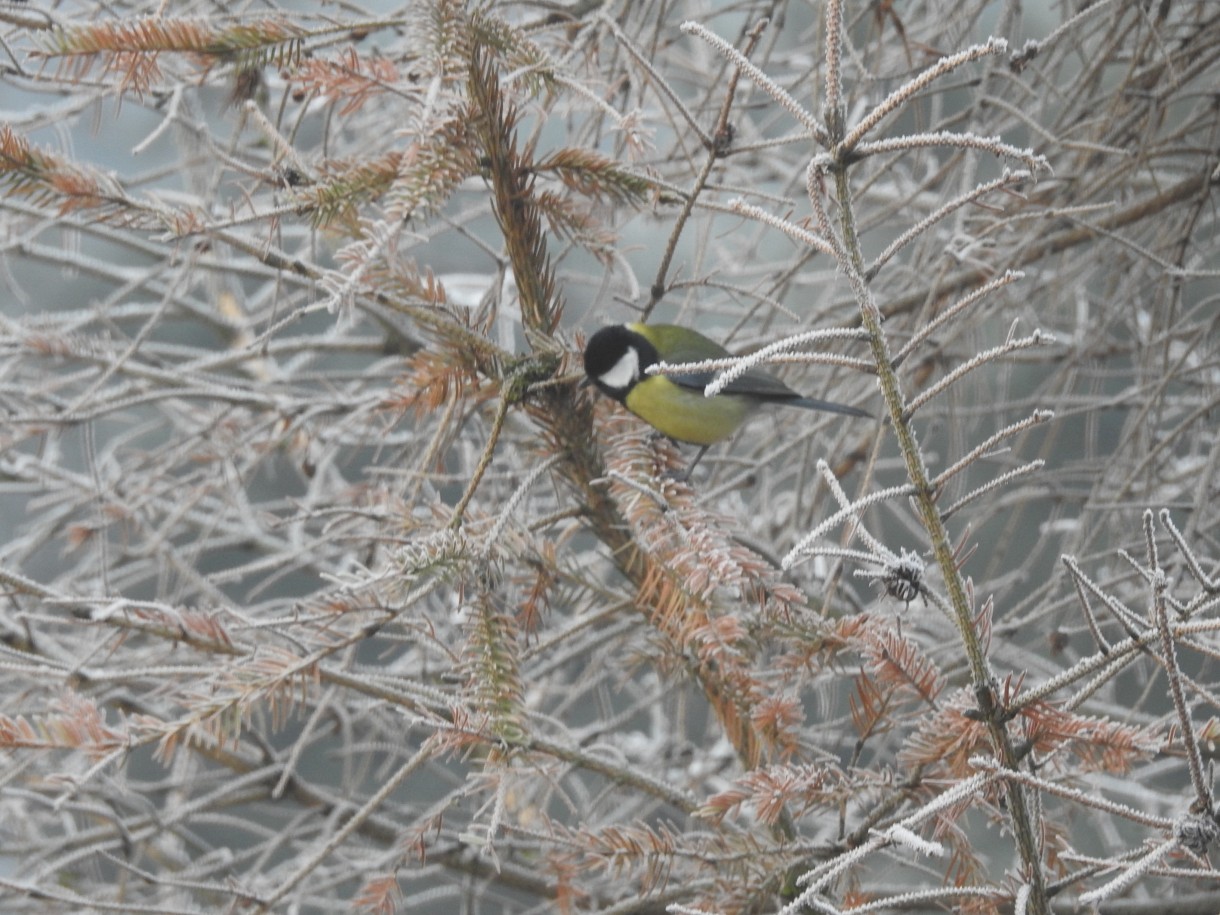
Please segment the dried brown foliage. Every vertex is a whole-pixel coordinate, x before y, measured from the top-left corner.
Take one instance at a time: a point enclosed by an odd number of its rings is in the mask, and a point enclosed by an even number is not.
[[[1,9],[7,123],[0,124],[0,677],[0,821],[5,911],[758,912],[941,910],[1038,913],[1123,900],[1129,911],[1220,906],[1211,848],[1219,834],[1210,768],[1220,703],[1216,673],[1220,363],[1216,315],[1220,20],[1209,3],[1098,3],[1022,17],[1014,3],[742,4],[492,4],[413,0],[375,20],[347,8],[81,6]],[[599,323],[645,318],[693,323],[812,395],[868,406],[883,422],[791,411],[756,420],[679,483],[688,455],[579,381],[583,341]]]

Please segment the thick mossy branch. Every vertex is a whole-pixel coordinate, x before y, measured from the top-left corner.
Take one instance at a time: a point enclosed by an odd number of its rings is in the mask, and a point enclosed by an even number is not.
[[[726,620],[718,609],[711,615],[711,598],[721,579],[694,586],[687,576],[703,554],[693,548],[687,555],[687,567],[674,568],[676,544],[644,543],[651,535],[645,528],[666,529],[662,508],[643,499],[633,502],[640,514],[635,531],[625,522],[618,503],[632,492],[628,486],[616,486],[611,494],[604,484],[593,483],[606,475],[599,451],[594,445],[592,400],[566,387],[543,387],[527,401],[527,409],[542,428],[549,450],[569,456],[561,466],[569,483],[576,489],[592,531],[608,549],[618,570],[635,589],[634,604],[677,655],[686,659],[687,671],[702,691],[746,771],[765,759],[782,757],[791,750],[790,734],[780,718],[769,714],[763,684],[748,667],[730,663],[736,656],[734,643],[746,644],[749,636],[725,629]],[[779,581],[765,563],[751,564],[752,554],[736,545],[720,544],[727,552],[720,575],[728,569],[744,600],[784,608],[801,599],[799,592]],[[650,442],[626,438],[617,469],[635,478],[648,479],[656,473],[655,454]],[[720,537],[718,527],[706,518],[691,523],[693,536]],[[699,514],[687,499],[679,500],[690,511]],[[785,815],[779,828],[790,829],[790,822]]]

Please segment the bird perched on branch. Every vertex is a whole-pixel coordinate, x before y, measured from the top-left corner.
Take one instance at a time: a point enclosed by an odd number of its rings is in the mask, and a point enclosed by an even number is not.
[[[729,437],[761,405],[776,404],[867,418],[872,414],[858,408],[802,396],[763,369],[753,368],[726,385],[718,395],[706,397],[703,390],[715,377],[714,371],[696,371],[674,375],[648,374],[646,369],[659,362],[671,364],[700,362],[733,357],[726,349],[697,331],[677,325],[632,323],[603,327],[590,338],[583,354],[587,380],[666,436],[678,441],[703,446],[682,477],[686,478],[710,446]]]

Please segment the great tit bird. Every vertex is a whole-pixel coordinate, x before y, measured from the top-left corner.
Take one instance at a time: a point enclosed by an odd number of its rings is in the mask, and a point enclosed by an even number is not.
[[[804,397],[764,370],[753,368],[727,385],[721,393],[708,399],[702,391],[716,376],[711,370],[673,375],[647,375],[646,368],[661,361],[672,364],[732,357],[727,350],[699,332],[678,325],[633,323],[603,327],[590,338],[584,352],[585,373],[593,384],[663,434],[678,441],[703,446],[683,476],[687,478],[709,446],[729,437],[759,405],[771,403],[869,418],[870,413],[850,406]]]

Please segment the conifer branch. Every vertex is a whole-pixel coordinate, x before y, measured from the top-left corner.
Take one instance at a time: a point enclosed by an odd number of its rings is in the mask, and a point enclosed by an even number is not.
[[[529,165],[519,154],[515,133],[517,115],[511,102],[502,91],[493,57],[476,46],[471,59],[468,79],[470,96],[474,107],[474,126],[487,162],[488,178],[495,200],[495,211],[517,282],[523,318],[527,328],[549,335],[556,327],[561,310],[541,224],[540,213],[533,196],[533,184],[529,176]]]

